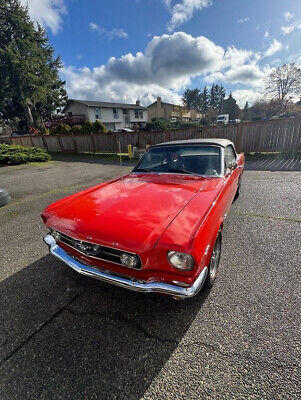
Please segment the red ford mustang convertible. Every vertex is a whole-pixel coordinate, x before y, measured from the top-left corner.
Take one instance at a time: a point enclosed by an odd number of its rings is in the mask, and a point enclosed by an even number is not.
[[[244,165],[244,155],[236,153],[232,142],[224,139],[197,139],[163,143],[150,147],[130,174],[98,185],[58,201],[47,207],[41,217],[51,232],[43,238],[52,254],[79,273],[119,286],[140,292],[156,292],[173,296],[178,299],[190,298],[196,295],[205,283],[210,288],[213,284],[217,274],[221,251],[221,238],[224,220],[234,200],[238,197]]]

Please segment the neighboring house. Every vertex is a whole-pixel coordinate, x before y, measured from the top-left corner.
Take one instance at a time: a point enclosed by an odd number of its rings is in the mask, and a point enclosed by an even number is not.
[[[198,122],[204,116],[195,109],[189,109],[186,107],[169,103],[163,102],[162,101],[161,97],[158,97],[156,101],[147,107],[148,111],[148,121],[150,121],[154,118],[164,118],[173,122],[177,121],[184,122]]]
[[[294,111],[296,112],[300,112],[301,114],[301,100],[297,102],[294,104]]]
[[[113,131],[125,128],[138,129],[145,126],[147,121],[147,108],[141,106],[139,101],[134,104],[112,103],[108,102],[94,101],[78,100],[70,99],[64,111],[65,115],[69,118],[78,118],[83,117],[87,121],[94,122],[97,120],[102,121],[108,131]]]

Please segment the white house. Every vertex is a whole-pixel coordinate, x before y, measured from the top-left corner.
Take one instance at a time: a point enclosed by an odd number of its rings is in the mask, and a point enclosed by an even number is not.
[[[144,127],[148,119],[147,108],[140,105],[140,100],[133,104],[115,103],[96,101],[78,100],[70,99],[64,111],[65,115],[70,118],[81,119],[92,122],[98,120],[102,122],[108,130],[113,131],[124,128],[137,129]]]

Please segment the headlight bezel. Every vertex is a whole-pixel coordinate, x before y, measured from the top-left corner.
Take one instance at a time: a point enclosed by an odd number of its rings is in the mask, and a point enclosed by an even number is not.
[[[179,271],[185,272],[189,272],[193,269],[195,265],[195,261],[192,255],[187,253],[171,250],[167,252],[167,258],[170,265],[175,269]]]

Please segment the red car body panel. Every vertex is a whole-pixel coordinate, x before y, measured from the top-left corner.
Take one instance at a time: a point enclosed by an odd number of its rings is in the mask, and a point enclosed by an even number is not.
[[[201,270],[207,265],[211,255],[210,250],[229,210],[236,192],[239,179],[243,171],[244,154],[237,156],[238,168],[223,177],[201,177],[194,175],[174,174],[134,173],[96,186],[56,202],[47,207],[41,216],[47,226],[76,239],[135,253],[139,255],[142,263],[142,270],[136,270],[104,261],[89,258],[63,243],[59,244],[63,249],[88,264],[146,281],[154,281],[171,282],[175,280],[190,284],[195,281]],[[195,266],[190,272],[182,272],[172,267],[167,260],[167,253],[170,249],[191,254],[195,260]]]

